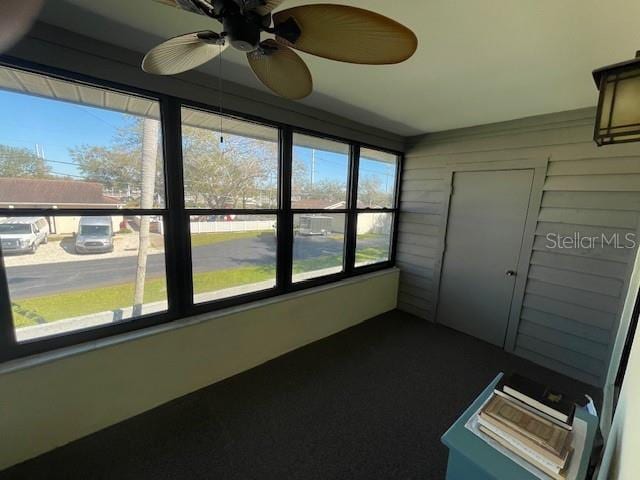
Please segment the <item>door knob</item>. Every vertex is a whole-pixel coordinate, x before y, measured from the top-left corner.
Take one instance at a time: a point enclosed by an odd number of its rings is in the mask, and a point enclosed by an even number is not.
[[[507,270],[505,273],[505,275],[511,277],[516,276],[516,272],[513,270]]]

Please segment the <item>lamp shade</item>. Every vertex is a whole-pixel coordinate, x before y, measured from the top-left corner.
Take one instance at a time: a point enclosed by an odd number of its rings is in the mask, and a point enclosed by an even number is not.
[[[594,135],[594,140],[599,146],[611,144],[640,141],[640,57],[632,60],[600,68],[593,71],[593,76],[600,93],[599,97]]]

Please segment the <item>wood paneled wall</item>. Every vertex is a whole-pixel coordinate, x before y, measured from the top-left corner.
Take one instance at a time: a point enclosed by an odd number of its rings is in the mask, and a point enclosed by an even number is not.
[[[456,163],[477,163],[486,165],[492,162],[549,158],[523,301],[519,313],[514,353],[540,364],[595,385],[603,384],[636,250],[609,245],[580,248],[553,248],[546,236],[552,234],[592,236],[633,235],[637,243],[640,212],[640,144],[630,144],[597,148],[591,139],[595,109],[573,111],[412,138],[407,149],[402,187],[398,253],[398,265],[402,268],[399,304],[401,309],[432,321],[436,320],[437,295],[443,248],[442,237],[450,188],[444,172]]]

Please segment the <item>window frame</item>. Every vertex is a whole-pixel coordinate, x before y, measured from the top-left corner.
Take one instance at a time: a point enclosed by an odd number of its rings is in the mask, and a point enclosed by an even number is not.
[[[348,147],[348,157],[345,208],[330,210],[334,214],[345,214],[345,221],[343,267],[342,271],[333,274],[315,277],[293,283],[293,231],[294,216],[304,214],[318,214],[324,213],[328,211],[321,209],[296,208],[292,207],[291,190],[288,196],[289,214],[291,225],[291,265],[288,270],[288,274],[292,291],[297,291],[341,280],[349,276],[352,270],[349,258],[351,222],[350,210],[353,180],[354,150],[353,142],[337,137],[323,134],[299,127],[291,128],[291,143],[289,165],[289,182],[292,183],[292,177],[294,138],[296,134],[317,138],[343,144]]]
[[[353,147],[357,150],[356,157],[356,164],[352,166],[353,170],[353,184],[350,189],[354,197],[350,206],[354,213],[350,223],[353,227],[353,272],[360,274],[378,270],[380,265],[386,265],[386,267],[395,266],[396,260],[396,251],[398,232],[402,168],[404,161],[404,154],[369,146],[364,144],[357,144]],[[394,181],[394,193],[393,206],[389,207],[373,208],[369,207],[363,208],[358,208],[358,203],[360,163],[360,153],[362,148],[386,153],[396,156],[396,173]],[[387,261],[358,266],[355,265],[357,241],[357,225],[358,215],[362,213],[390,213],[392,217],[390,237],[389,258]]]
[[[211,106],[197,102],[177,99],[178,105],[178,114],[179,146],[179,154],[175,155],[179,162],[180,176],[181,211],[183,212],[187,242],[184,258],[189,260],[183,263],[188,266],[183,274],[183,285],[187,290],[188,301],[184,316],[206,313],[220,309],[267,298],[282,294],[285,290],[280,283],[281,279],[278,274],[280,270],[280,213],[282,201],[281,194],[281,180],[283,168],[282,149],[282,124],[260,120],[253,116],[241,115],[234,112],[226,111],[221,114],[219,107]],[[277,185],[278,204],[275,209],[215,209],[187,208],[184,203],[184,167],[182,149],[182,108],[190,109],[269,127],[276,129],[278,133],[278,178]],[[259,215],[274,215],[278,226],[277,230],[276,265],[276,285],[272,288],[204,302],[197,303],[193,302],[194,291],[193,286],[190,216],[203,214],[225,215],[230,214]]]
[[[396,262],[401,177],[404,158],[403,153],[326,133],[266,119],[253,115],[226,109],[221,114],[219,106],[206,104],[38,64],[7,56],[0,55],[0,67],[7,67],[87,86],[145,98],[159,103],[164,172],[165,203],[163,208],[153,209],[128,208],[120,209],[37,208],[19,209],[0,208],[0,216],[5,216],[124,215],[149,215],[162,216],[164,223],[165,261],[168,308],[166,312],[143,315],[117,323],[63,333],[22,342],[16,340],[9,289],[2,251],[0,246],[0,362],[92,341],[227,308],[336,282],[351,277],[392,267]],[[278,204],[276,209],[194,209],[185,207],[182,152],[182,130],[181,111],[183,107],[272,127],[278,130]],[[293,209],[291,203],[291,184],[294,133],[312,136],[349,145],[349,164],[347,186],[347,208],[331,211],[345,214],[346,223],[342,272],[292,283],[293,215],[303,213],[321,213],[312,209]],[[275,215],[277,219],[276,285],[272,288],[202,303],[194,303],[189,216],[203,212]],[[397,159],[393,208],[357,209],[359,157],[361,147],[395,155]],[[373,211],[393,213],[390,252],[388,261],[355,267],[356,225],[358,213],[369,213]]]

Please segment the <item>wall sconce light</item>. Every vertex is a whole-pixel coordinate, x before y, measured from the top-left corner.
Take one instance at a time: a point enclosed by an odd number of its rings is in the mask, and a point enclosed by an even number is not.
[[[599,68],[593,71],[593,77],[600,92],[596,117],[594,140],[598,146],[621,143],[640,141],[640,51],[637,51],[635,59]]]

